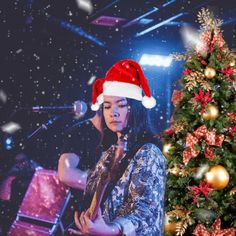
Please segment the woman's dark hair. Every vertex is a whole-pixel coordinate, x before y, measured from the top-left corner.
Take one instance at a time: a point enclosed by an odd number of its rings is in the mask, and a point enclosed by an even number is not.
[[[129,145],[130,147],[134,145],[142,146],[145,143],[156,143],[155,139],[154,138],[153,127],[150,120],[149,111],[144,107],[143,106],[141,102],[136,100],[127,98],[128,104],[129,107],[130,105],[130,109],[127,128],[122,132],[124,133],[129,132]],[[102,115],[102,124],[103,130],[101,138],[101,141],[102,149],[105,150],[112,144],[116,143],[117,141],[117,135],[108,128],[105,123],[104,117]]]

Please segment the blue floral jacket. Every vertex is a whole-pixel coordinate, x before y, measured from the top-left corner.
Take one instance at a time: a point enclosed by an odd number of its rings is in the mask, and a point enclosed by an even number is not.
[[[107,222],[115,222],[121,225],[126,236],[136,235],[139,236],[159,236],[163,235],[164,207],[164,199],[166,175],[166,161],[160,150],[153,144],[148,143],[140,148],[128,165],[123,174],[116,184],[106,201],[104,206],[103,215]],[[95,170],[89,174],[87,183],[86,192],[94,192],[103,167],[106,154],[106,152],[104,152],[96,166]]]

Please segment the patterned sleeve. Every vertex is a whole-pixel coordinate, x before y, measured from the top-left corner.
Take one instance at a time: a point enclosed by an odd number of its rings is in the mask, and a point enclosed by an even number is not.
[[[154,144],[145,144],[136,154],[134,158],[135,162],[128,189],[128,201],[121,206],[118,213],[119,217],[114,220],[114,222],[118,223],[122,226],[124,234],[127,236],[136,235],[148,236],[155,235],[163,235],[164,204],[166,173],[165,159],[160,150]]]

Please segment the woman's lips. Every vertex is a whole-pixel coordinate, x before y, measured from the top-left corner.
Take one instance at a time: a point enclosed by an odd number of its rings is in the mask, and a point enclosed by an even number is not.
[[[120,124],[122,122],[118,121],[111,121],[110,124]]]

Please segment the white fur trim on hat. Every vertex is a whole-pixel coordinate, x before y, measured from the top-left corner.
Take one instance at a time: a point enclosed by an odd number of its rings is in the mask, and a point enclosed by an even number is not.
[[[100,94],[97,98],[97,102],[100,106],[104,101],[103,94]]]
[[[100,107],[97,101],[96,103],[91,105],[91,110],[95,111],[99,110]]]
[[[142,102],[143,106],[150,109],[156,106],[156,101],[154,97],[151,97],[145,96],[142,98]]]
[[[113,81],[105,81],[103,85],[103,95],[116,96],[129,98],[134,99],[140,101],[142,101],[142,89],[138,86],[130,83]]]

